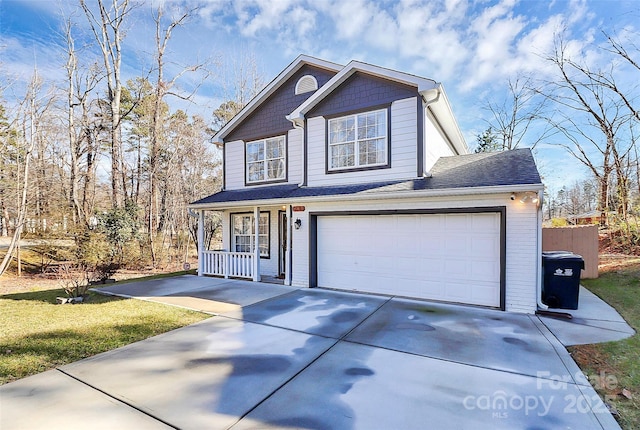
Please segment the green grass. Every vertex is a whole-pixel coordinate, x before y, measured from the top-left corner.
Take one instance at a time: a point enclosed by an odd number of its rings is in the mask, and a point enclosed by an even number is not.
[[[61,288],[27,293],[7,294],[0,297],[0,384],[41,372],[165,332],[206,319],[210,315],[166,305],[131,299],[123,299],[91,293],[86,303],[73,305],[56,305],[56,296],[65,296]]]
[[[118,281],[118,284],[121,284],[135,282],[160,279],[167,278],[184,275],[197,275],[197,269],[193,269],[188,271],[181,271],[166,273],[161,273],[142,277],[126,279]],[[101,287],[101,285],[94,286],[97,288]]]
[[[603,372],[616,378],[607,386],[595,386],[596,390],[609,403],[615,406],[620,415],[619,423],[623,429],[640,429],[640,333],[622,341],[573,347],[570,350],[585,373],[591,375]],[[614,307],[638,333],[640,326],[640,260],[634,260],[629,264],[601,274],[598,279],[581,281],[584,286]],[[622,389],[626,389],[632,394],[633,398],[629,399],[621,395]]]

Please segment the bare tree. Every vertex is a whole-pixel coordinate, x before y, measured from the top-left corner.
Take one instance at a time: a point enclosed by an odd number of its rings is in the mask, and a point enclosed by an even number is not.
[[[233,55],[230,63],[223,68],[223,76],[221,77],[223,88],[223,97],[225,101],[213,112],[213,132],[217,131],[221,128],[239,112],[254,97],[261,91],[264,86],[264,78],[259,69],[258,63],[253,53],[249,52],[244,52],[237,55]]]
[[[85,13],[101,52],[105,69],[108,94],[110,129],[110,141],[112,206],[117,207],[123,207],[126,193],[126,179],[123,169],[121,127],[121,114],[120,109],[122,90],[121,68],[122,58],[122,42],[126,34],[124,24],[134,5],[127,0],[111,0],[110,8],[104,3],[108,0],[96,0],[99,13],[99,17],[96,16],[85,0],[80,0],[80,4]]]
[[[93,164],[97,149],[92,143],[93,141],[90,130],[92,126],[88,107],[90,94],[96,87],[100,80],[98,68],[94,66],[88,68],[83,71],[79,68],[77,52],[72,32],[73,28],[72,20],[68,18],[65,22],[65,32],[67,60],[65,65],[67,88],[66,94],[67,98],[67,131],[69,151],[69,185],[68,189],[69,203],[73,211],[73,218],[74,224],[78,222],[88,223],[92,206],[87,205],[87,193],[91,183],[95,180],[95,170]],[[82,200],[80,194],[83,176],[84,177],[85,189]],[[80,123],[76,126],[76,118],[79,114]],[[86,170],[81,171],[84,163]],[[80,113],[76,110],[80,106]]]
[[[640,105],[638,105],[637,91],[631,91],[627,88],[623,88],[618,85],[612,74],[602,75],[597,77],[600,84],[617,94],[636,120],[640,121]],[[634,39],[629,40],[628,43],[635,52],[628,50],[622,42],[605,33],[609,45],[606,49],[639,73],[640,71],[640,58],[634,58],[634,55],[640,57],[640,48],[635,43]],[[637,40],[637,33],[634,38]]]
[[[14,124],[9,122],[4,104],[0,103],[0,225],[0,236],[8,236],[9,232],[9,212],[8,208],[9,204],[10,194],[9,190],[11,187],[13,172],[12,166],[14,157],[12,155],[16,146],[17,134]]]
[[[153,265],[155,266],[156,260],[154,245],[154,237],[162,228],[161,221],[162,217],[158,195],[158,184],[157,177],[159,164],[158,159],[163,137],[163,113],[167,111],[164,100],[167,95],[172,95],[190,101],[194,93],[186,95],[172,90],[181,76],[188,72],[195,72],[203,68],[205,63],[197,64],[185,67],[168,80],[165,76],[165,54],[173,32],[176,28],[185,24],[197,10],[197,8],[183,10],[177,16],[171,17],[165,25],[164,15],[165,11],[163,5],[158,5],[153,17],[155,22],[155,68],[156,75],[155,92],[150,140],[150,148],[148,174],[149,189],[148,220],[148,234]]]
[[[18,138],[21,144],[21,151],[17,154],[18,170],[19,174],[18,179],[19,199],[17,207],[16,223],[14,233],[5,255],[0,265],[0,276],[6,271],[14,251],[19,243],[27,214],[28,188],[30,178],[31,160],[36,143],[41,120],[53,103],[54,99],[51,93],[41,97],[42,83],[36,70],[29,85],[26,95],[20,106],[19,117],[20,131]]]
[[[566,44],[560,35],[556,38],[554,53],[547,58],[556,68],[559,73],[558,80],[547,83],[546,87],[537,91],[556,105],[555,117],[547,116],[546,120],[570,142],[562,145],[567,151],[588,168],[597,180],[599,189],[598,208],[602,213],[601,223],[606,224],[606,211],[609,205],[609,187],[611,175],[615,170],[619,177],[624,176],[621,167],[630,149],[623,147],[620,136],[622,128],[628,122],[629,116],[622,109],[621,103],[608,92],[599,82],[606,72],[590,70],[588,66],[579,63],[566,56]],[[626,207],[626,199],[621,204]],[[625,186],[621,181],[618,186]],[[600,133],[593,134],[594,129]]]
[[[486,108],[491,113],[493,118],[488,121],[490,134],[494,137],[492,144],[487,146],[503,151],[515,149],[525,144],[529,147],[533,148],[548,135],[549,130],[545,129],[535,138],[531,137],[530,129],[535,120],[540,118],[546,107],[546,98],[540,97],[533,84],[531,79],[526,77],[519,77],[508,80],[508,97],[501,103],[488,102]],[[486,139],[482,141],[486,143]]]

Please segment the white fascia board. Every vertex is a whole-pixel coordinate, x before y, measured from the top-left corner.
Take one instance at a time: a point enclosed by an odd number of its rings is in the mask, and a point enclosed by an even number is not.
[[[307,64],[321,68],[337,72],[342,69],[341,65],[306,55],[300,55],[279,74],[235,116],[213,136],[213,142],[218,145],[223,144],[223,140],[236,125],[245,119],[265,100],[270,96],[288,79],[304,65]]]
[[[287,117],[288,120],[300,123],[308,112],[321,101],[338,87],[352,75],[357,72],[362,72],[366,74],[382,78],[417,87],[417,91],[421,93],[438,88],[438,84],[433,80],[365,63],[353,60],[348,64],[330,80],[310,97]]]
[[[454,148],[458,153],[458,155],[469,154],[469,149],[452,110],[449,100],[442,84],[438,84],[439,98],[433,103],[429,105],[433,113],[449,139]],[[424,97],[425,93],[421,93]]]
[[[235,207],[254,206],[276,206],[284,204],[342,201],[359,201],[370,200],[374,201],[383,200],[410,199],[416,199],[434,197],[490,195],[532,191],[542,191],[544,188],[543,184],[524,184],[522,185],[472,187],[448,189],[413,191],[398,191],[383,193],[379,193],[374,195],[365,193],[359,194],[333,195],[278,199],[225,202],[209,204],[205,203],[201,204],[191,204],[186,207],[196,210],[222,210]]]

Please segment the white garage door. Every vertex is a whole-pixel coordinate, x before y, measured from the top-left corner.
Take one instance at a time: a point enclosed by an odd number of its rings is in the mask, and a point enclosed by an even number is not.
[[[317,285],[323,287],[413,297],[495,307],[500,307],[500,215],[496,213],[369,215],[317,216]]]

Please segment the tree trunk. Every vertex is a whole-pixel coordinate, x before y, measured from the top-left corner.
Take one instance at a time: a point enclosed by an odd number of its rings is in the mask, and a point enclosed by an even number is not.
[[[36,137],[35,126],[36,122],[35,115],[35,103],[37,74],[33,79],[30,97],[30,111],[29,115],[31,123],[29,138],[24,157],[24,164],[23,168],[21,197],[19,202],[16,226],[13,236],[5,255],[0,265],[0,276],[5,272],[10,262],[14,251],[18,245],[26,216],[27,204],[27,195],[30,167],[31,158],[35,143]],[[26,132],[22,138],[25,139]],[[26,117],[23,124],[26,124]],[[23,126],[23,130],[27,128]]]
[[[1,217],[0,221],[2,225],[1,226],[1,230],[0,235],[4,237],[8,236],[8,223],[9,219],[8,212],[7,208],[3,200],[0,204],[1,210],[0,217]]]
[[[67,79],[68,125],[68,133],[70,157],[69,196],[69,203],[72,208],[73,220],[75,226],[82,218],[82,209],[80,205],[78,193],[79,183],[79,156],[80,152],[78,138],[75,128],[75,86],[74,79],[77,74],[77,61],[75,53],[74,42],[71,33],[71,23],[69,20],[66,29],[68,56],[66,68],[67,70]]]
[[[87,5],[85,0],[79,0],[89,22],[96,41],[101,51],[104,65],[108,91],[109,110],[111,166],[111,181],[112,203],[113,208],[124,207],[126,184],[126,178],[123,167],[121,132],[121,123],[120,108],[122,91],[121,72],[122,50],[121,44],[125,35],[121,27],[130,11],[129,0],[124,0],[120,3],[116,0],[112,0],[111,8],[107,9],[104,4],[105,0],[96,0],[100,13],[99,20]]]
[[[95,199],[96,169],[97,144],[94,139],[93,133],[91,132],[89,124],[84,121],[88,121],[88,113],[85,106],[83,110],[84,134],[87,146],[86,153],[86,170],[82,195],[82,204],[85,220],[84,218],[85,225],[89,225],[90,219],[93,215],[93,211]]]

